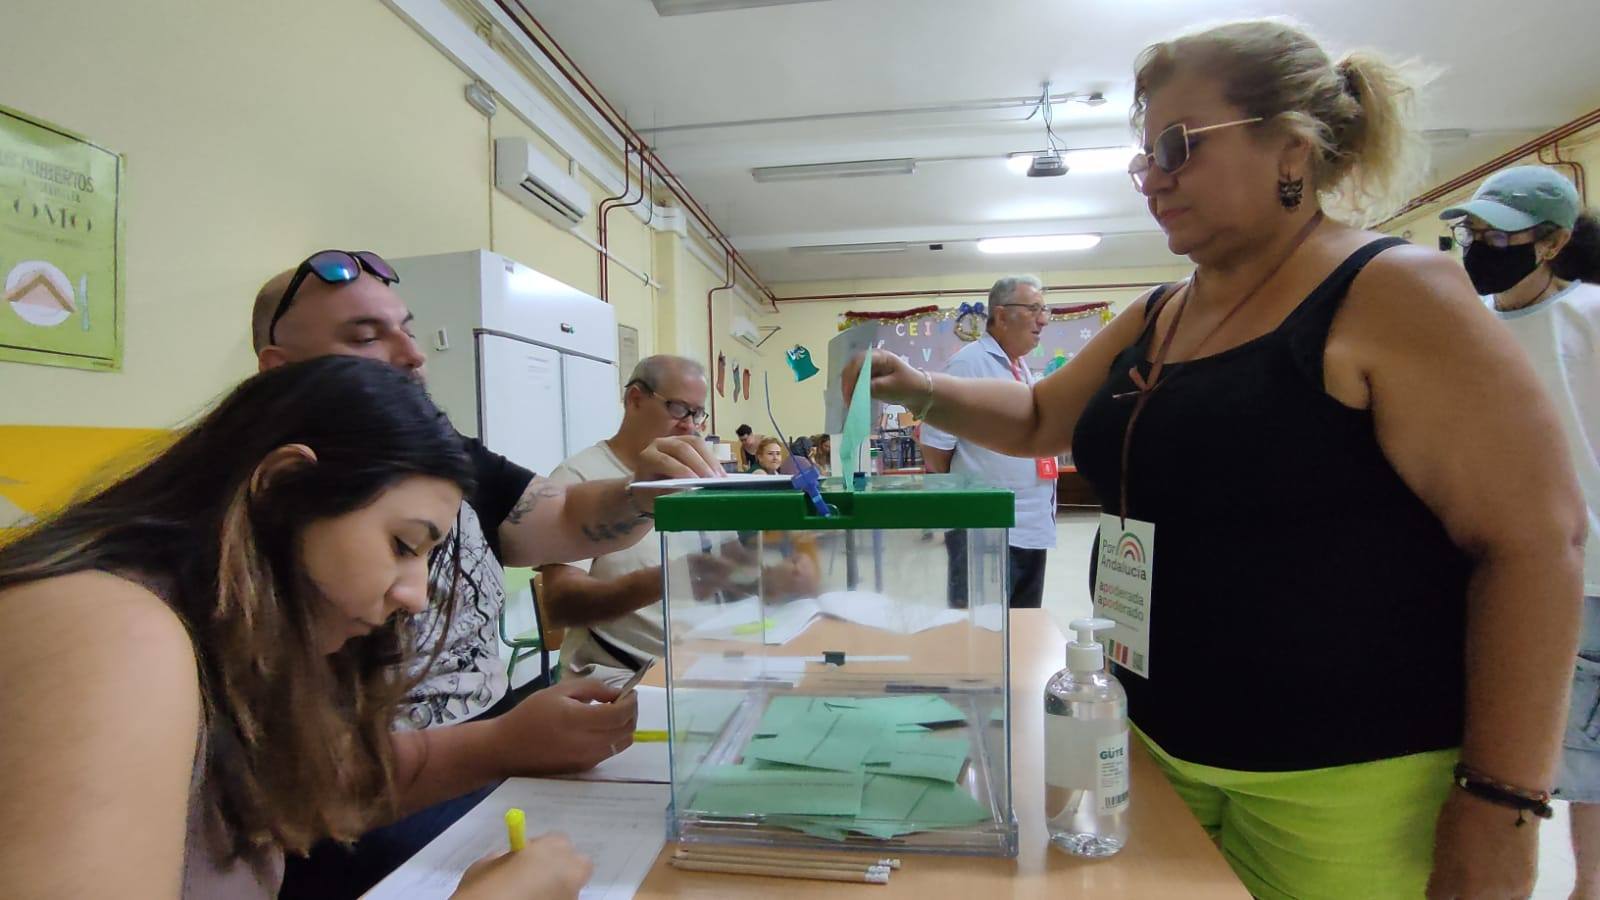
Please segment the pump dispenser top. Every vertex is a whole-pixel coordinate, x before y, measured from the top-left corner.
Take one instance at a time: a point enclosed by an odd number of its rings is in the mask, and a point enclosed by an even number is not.
[[[1070,622],[1070,626],[1077,634],[1077,639],[1067,643],[1066,657],[1067,667],[1075,673],[1097,672],[1104,669],[1104,656],[1102,644],[1095,640],[1095,632],[1109,630],[1116,624],[1110,619],[1096,617],[1075,619]]]

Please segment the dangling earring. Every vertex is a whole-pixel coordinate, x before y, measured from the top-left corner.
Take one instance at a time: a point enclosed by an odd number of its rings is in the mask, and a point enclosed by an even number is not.
[[[1286,211],[1293,211],[1301,205],[1304,185],[1304,177],[1291,179],[1286,175],[1280,175],[1278,182],[1278,199]]]

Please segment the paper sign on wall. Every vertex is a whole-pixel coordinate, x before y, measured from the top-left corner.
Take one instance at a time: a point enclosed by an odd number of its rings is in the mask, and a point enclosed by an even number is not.
[[[122,156],[69,131],[0,106],[0,290],[0,360],[110,371],[121,369],[124,310],[123,214],[120,202],[124,169]]]

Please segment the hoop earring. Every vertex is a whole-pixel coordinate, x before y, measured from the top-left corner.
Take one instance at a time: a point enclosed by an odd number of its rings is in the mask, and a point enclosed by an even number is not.
[[[1304,183],[1304,177],[1291,179],[1284,175],[1280,175],[1277,186],[1278,190],[1278,198],[1280,203],[1286,211],[1292,211],[1298,208],[1302,202]]]

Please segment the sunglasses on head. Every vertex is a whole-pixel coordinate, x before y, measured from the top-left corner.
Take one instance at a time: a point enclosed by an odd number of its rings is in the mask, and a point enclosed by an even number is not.
[[[1148,174],[1152,167],[1168,174],[1175,174],[1189,162],[1194,150],[1199,144],[1196,136],[1212,131],[1262,122],[1264,117],[1253,117],[1193,129],[1181,123],[1170,126],[1159,133],[1149,149],[1135,155],[1129,164],[1129,173],[1136,188],[1141,190]]]
[[[400,279],[393,269],[382,257],[370,251],[323,250],[311,255],[299,265],[279,301],[269,324],[268,343],[275,343],[275,327],[287,311],[296,293],[307,277],[313,274],[329,285],[345,284],[357,280],[363,269],[386,284],[396,284]]]

